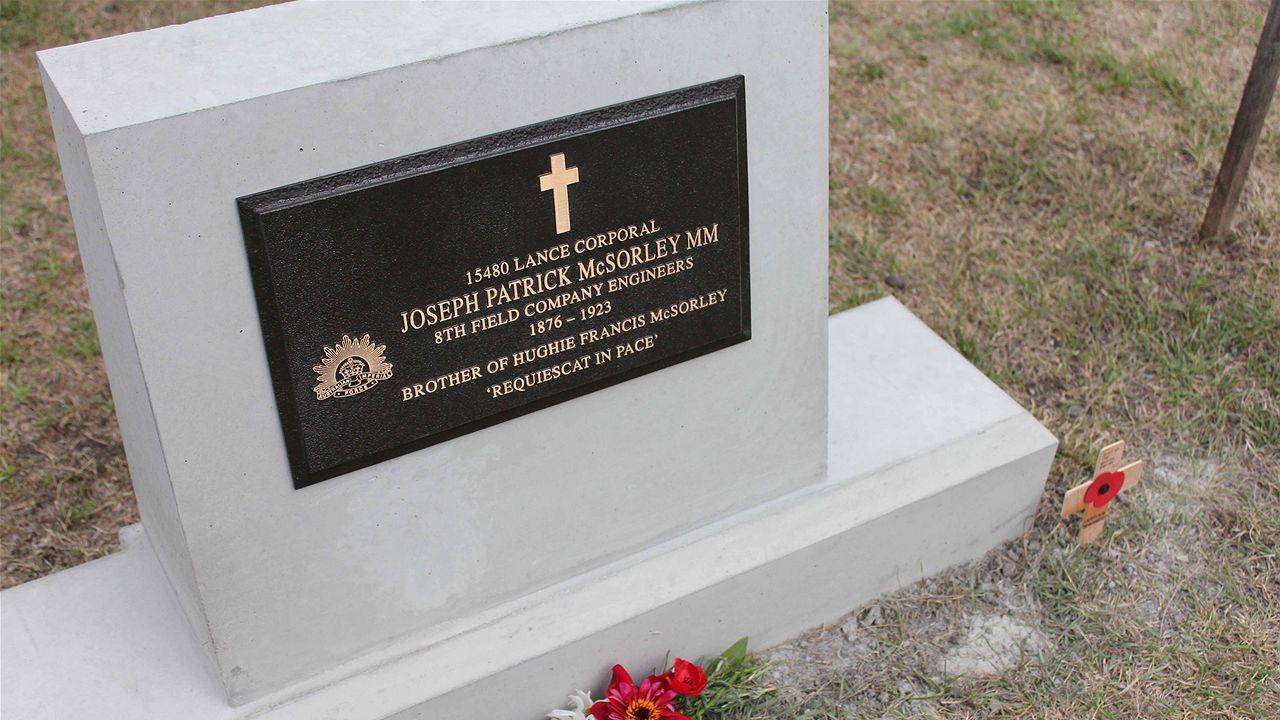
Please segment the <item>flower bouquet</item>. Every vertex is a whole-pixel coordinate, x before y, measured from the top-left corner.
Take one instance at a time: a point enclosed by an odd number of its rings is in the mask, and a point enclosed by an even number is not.
[[[710,714],[729,711],[763,698],[772,689],[759,687],[759,679],[764,667],[753,663],[747,652],[747,638],[743,638],[704,666],[677,657],[667,672],[651,675],[638,684],[623,666],[615,665],[604,699],[593,701],[589,692],[578,691],[568,697],[573,709],[551,711],[547,717],[553,720],[686,720],[701,720]]]

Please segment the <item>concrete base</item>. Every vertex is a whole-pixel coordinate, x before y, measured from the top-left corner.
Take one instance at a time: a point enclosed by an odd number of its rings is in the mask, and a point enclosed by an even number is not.
[[[401,640],[323,674],[241,707],[230,708],[142,531],[125,529],[125,551],[0,593],[0,693],[6,718],[147,718],[384,719],[487,717],[533,720],[562,702],[570,689],[603,686],[608,666],[618,660],[641,672],[662,662],[668,652],[690,657],[717,651],[745,633],[759,649],[836,618],[865,601],[985,552],[1022,531],[1035,506],[1058,443],[1042,426],[896,301],[885,298],[830,319],[830,471],[826,481],[722,520],[528,596]],[[566,499],[564,518],[547,518],[548,533],[575,533],[591,544],[595,511]]]

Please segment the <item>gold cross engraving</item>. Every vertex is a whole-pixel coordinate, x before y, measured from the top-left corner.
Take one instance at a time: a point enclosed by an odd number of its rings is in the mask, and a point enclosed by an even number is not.
[[[1143,476],[1144,464],[1141,460],[1121,466],[1126,443],[1120,441],[1104,447],[1098,456],[1093,479],[1069,490],[1064,497],[1061,516],[1065,519],[1077,513],[1084,512],[1079,537],[1080,545],[1090,544],[1100,536],[1104,527],[1110,501],[1123,490],[1138,484]]]
[[[563,153],[558,153],[550,156],[551,172],[539,176],[541,191],[552,190],[557,235],[568,232],[571,228],[568,198],[568,186],[579,181],[578,167],[565,168],[565,157]]]

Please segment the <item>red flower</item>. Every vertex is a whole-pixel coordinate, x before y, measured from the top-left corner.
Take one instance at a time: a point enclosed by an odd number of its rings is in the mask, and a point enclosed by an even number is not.
[[[1086,490],[1084,500],[1086,504],[1092,505],[1096,508],[1101,508],[1108,504],[1120,491],[1124,484],[1125,477],[1123,472],[1112,472],[1100,473]]]
[[[682,695],[689,696],[696,696],[702,693],[707,683],[707,675],[703,668],[698,665],[677,657],[672,670],[662,676],[669,688]]]
[[[606,699],[596,702],[591,708],[591,716],[596,720],[689,720],[686,716],[676,711],[674,707],[675,691],[668,688],[663,678],[655,676],[648,677],[638,688],[631,677],[621,665],[615,665]]]

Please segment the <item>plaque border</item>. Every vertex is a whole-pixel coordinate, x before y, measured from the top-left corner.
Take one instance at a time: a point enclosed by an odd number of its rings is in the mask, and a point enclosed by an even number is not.
[[[237,203],[272,383],[294,487],[300,489],[501,423],[751,339],[751,317],[747,140],[744,75],[738,75],[537,123],[394,158],[240,197]],[[741,317],[739,330],[732,335],[564,390],[542,398],[333,466],[312,471],[303,440],[297,400],[289,372],[283,326],[279,320],[269,259],[261,219],[273,211],[496,157],[559,140],[634,123],[726,100],[735,101],[739,191]]]

